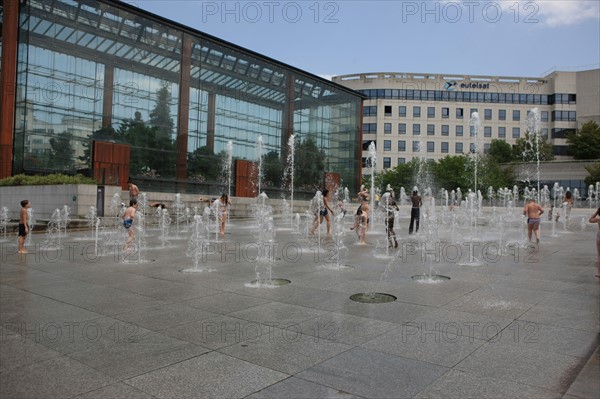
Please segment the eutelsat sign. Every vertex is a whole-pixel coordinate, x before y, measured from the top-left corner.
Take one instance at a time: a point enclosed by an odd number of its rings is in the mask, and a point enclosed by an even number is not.
[[[444,89],[448,91],[451,91],[457,89],[457,88],[462,89],[489,89],[490,85],[489,83],[481,83],[477,82],[463,83],[458,84],[456,81],[447,81],[444,85]]]

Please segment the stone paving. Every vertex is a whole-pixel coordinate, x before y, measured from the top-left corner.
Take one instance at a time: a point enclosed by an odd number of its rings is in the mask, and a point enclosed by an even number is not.
[[[426,247],[426,233],[408,236],[408,219],[395,222],[401,246],[390,253],[376,244],[385,240],[381,225],[368,235],[368,245],[357,245],[348,219],[344,239],[347,248],[339,265],[335,260],[332,241],[324,238],[320,251],[317,238],[307,239],[285,227],[278,227],[272,277],[291,280],[291,284],[271,288],[249,284],[256,278],[257,231],[248,220],[232,220],[224,238],[207,246],[210,253],[200,263],[201,272],[181,273],[194,263],[187,255],[189,233],[183,232],[163,249],[156,229],[148,228],[146,262],[138,263],[133,255],[124,262],[115,246],[97,257],[88,232],[69,232],[62,250],[43,246],[44,234],[34,235],[29,255],[17,255],[14,241],[2,243],[0,275],[0,397],[5,398],[233,398],[551,398],[600,397],[600,374],[597,349],[600,326],[600,283],[595,277],[595,226],[580,227],[579,219],[589,217],[588,209],[576,209],[567,232],[560,223],[553,237],[547,221],[543,221],[540,247],[527,247],[521,242],[506,246],[502,257],[483,253],[484,240],[473,251],[480,263],[470,262],[464,243],[440,247]],[[351,294],[377,291],[395,296],[398,300],[380,305],[350,301]],[[451,277],[444,281],[419,282],[410,277],[429,273]]]

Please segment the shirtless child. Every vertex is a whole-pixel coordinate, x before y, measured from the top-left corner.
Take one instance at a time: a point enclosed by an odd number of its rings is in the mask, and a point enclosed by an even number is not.
[[[25,249],[25,241],[27,236],[29,232],[29,226],[28,213],[27,209],[30,208],[30,204],[28,200],[24,200],[20,203],[22,207],[20,211],[20,219],[18,229],[18,254],[24,254],[29,253]]]
[[[596,212],[592,215],[588,221],[590,223],[597,223],[598,225],[598,230],[596,236],[597,259],[597,272],[595,276],[595,277],[600,278],[600,207],[599,207]]]
[[[523,214],[527,216],[528,232],[528,240],[531,241],[532,231],[535,232],[536,242],[539,243],[539,233],[540,217],[544,212],[543,208],[534,201],[536,199],[530,198],[524,208]]]
[[[128,207],[123,215],[123,225],[128,232],[128,237],[125,244],[124,249],[126,252],[129,248],[131,243],[135,237],[134,229],[132,227],[137,207],[138,207],[137,200],[133,199],[130,202],[130,206]]]

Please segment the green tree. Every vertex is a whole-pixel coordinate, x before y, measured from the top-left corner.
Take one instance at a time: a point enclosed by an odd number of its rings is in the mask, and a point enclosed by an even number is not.
[[[57,134],[56,137],[52,137],[49,141],[51,147],[49,161],[49,166],[54,169],[61,170],[70,169],[73,162],[74,150],[71,143],[73,138],[72,134],[65,132]]]
[[[117,135],[116,131],[110,126],[108,127],[104,127],[95,131],[89,136],[87,140],[83,142],[83,155],[79,156],[78,159],[87,165],[88,168],[91,168],[91,161],[92,163],[91,155],[92,143],[95,141],[111,142],[115,140]]]
[[[478,190],[481,190],[483,195],[487,195],[487,188],[491,186],[496,189],[503,187],[512,187],[516,181],[516,177],[513,166],[511,165],[504,167],[500,166],[496,159],[487,155],[479,158],[478,171],[478,177],[479,181],[478,186]]]
[[[319,149],[315,141],[312,137],[308,137],[303,141],[296,144],[295,157],[295,162],[294,185],[300,189],[313,191],[322,187],[325,165],[326,156],[323,150]]]
[[[165,82],[156,93],[156,103],[154,108],[149,115],[150,117],[149,124],[152,128],[147,137],[147,150],[149,157],[149,167],[155,170],[162,176],[175,176],[176,154],[175,142],[173,137],[174,131],[174,123],[170,113],[170,109],[172,98],[168,83]]]
[[[595,164],[586,167],[587,172],[588,170],[589,175],[584,180],[587,186],[588,185],[595,185],[596,182],[600,181],[600,163],[593,163]]]
[[[175,176],[176,150],[173,134],[174,124],[170,114],[171,96],[167,82],[157,90],[155,107],[150,113],[150,119],[147,123],[143,121],[140,112],[136,112],[133,119],[124,119],[115,137],[121,142],[130,144],[131,148],[130,171],[132,175],[149,173],[161,176]]]
[[[523,138],[517,139],[515,144],[513,147],[513,156],[516,161],[525,162],[533,162],[537,160],[537,152],[539,148],[539,161],[550,161],[554,159],[554,155],[552,145],[543,137],[539,135],[539,140],[536,140],[534,136],[527,132]]]
[[[469,164],[471,163],[468,157],[464,155],[453,156],[449,155],[437,161],[433,166],[433,172],[435,180],[440,187],[449,191],[454,190],[459,187],[463,190],[470,186],[470,182],[473,174],[469,170]]]
[[[492,139],[487,155],[494,159],[497,163],[508,163],[513,161],[513,153],[512,146],[503,140],[497,139]]]
[[[155,128],[157,138],[167,138],[172,140],[174,126],[174,122],[170,113],[170,108],[172,100],[172,97],[170,92],[168,83],[164,82],[161,87],[161,88],[157,90],[156,97],[156,103],[154,108],[149,115],[150,117],[149,124]]]
[[[589,121],[581,126],[578,132],[567,135],[567,143],[569,146],[569,153],[576,159],[600,159],[600,127],[595,121]]]
[[[271,151],[264,155],[262,160],[263,164],[264,181],[267,186],[272,186],[276,187],[281,185],[282,181],[283,170],[283,166],[281,160],[277,151]]]
[[[222,158],[218,155],[215,154],[213,150],[206,146],[202,146],[197,148],[194,152],[188,154],[188,176],[193,179],[204,181],[216,181],[221,173]]]
[[[420,167],[423,166],[420,159],[414,157],[412,160],[404,164],[398,164],[395,168],[386,170],[386,171],[375,176],[375,186],[379,187],[383,190],[388,184],[393,188],[396,193],[400,193],[400,188],[404,187],[407,192],[412,189],[412,187],[416,185]],[[370,175],[363,181],[367,187],[370,187]]]
[[[150,155],[147,150],[146,145],[147,138],[150,134],[151,128],[142,120],[140,112],[135,112],[133,119],[126,119],[122,121],[116,133],[115,137],[118,142],[125,143],[130,145],[130,175],[140,175],[147,169],[150,167]]]

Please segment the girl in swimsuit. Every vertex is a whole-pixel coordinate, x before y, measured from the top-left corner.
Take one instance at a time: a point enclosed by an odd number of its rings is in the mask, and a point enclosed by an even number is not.
[[[600,206],[595,213],[591,216],[588,222],[591,223],[597,223],[598,225],[598,229],[596,237],[597,259],[597,272],[595,276],[595,277],[600,278]]]

